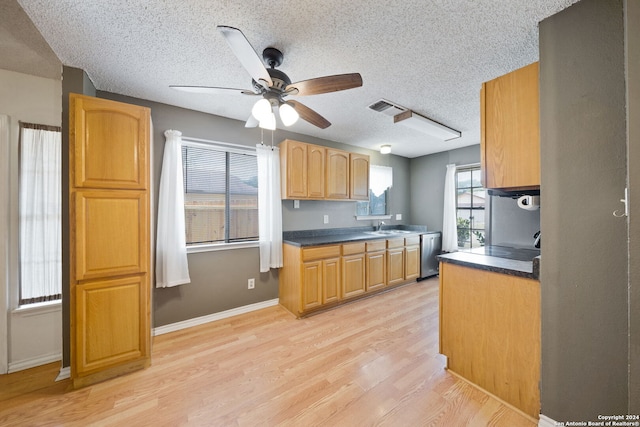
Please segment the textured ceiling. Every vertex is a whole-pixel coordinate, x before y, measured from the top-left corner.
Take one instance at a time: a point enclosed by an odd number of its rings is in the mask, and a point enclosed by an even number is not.
[[[357,1],[331,0],[322,1],[274,0],[269,1],[185,0],[17,0],[63,64],[85,70],[98,89],[198,110],[245,121],[256,98],[243,96],[188,94],[169,89],[170,84],[251,88],[251,80],[217,30],[216,25],[234,26],[242,30],[257,52],[269,46],[279,48],[285,55],[281,68],[294,82],[326,75],[361,72],[364,87],[341,92],[297,98],[333,123],[329,128],[321,130],[301,120],[289,130],[322,138],[374,149],[390,143],[394,154],[413,157],[479,143],[479,90],[482,82],[538,60],[538,22],[572,4],[576,0],[405,0],[401,2],[382,0]],[[444,142],[393,122],[392,118],[366,108],[381,97],[461,131],[462,139]]]

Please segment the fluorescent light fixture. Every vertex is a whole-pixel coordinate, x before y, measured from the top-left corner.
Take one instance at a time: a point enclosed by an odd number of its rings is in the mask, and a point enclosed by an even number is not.
[[[279,114],[282,121],[285,126],[291,126],[299,119],[299,115],[295,109],[290,105],[286,103],[282,103],[279,108]]]
[[[443,125],[409,110],[394,116],[394,123],[399,123],[407,126],[445,141],[461,137],[461,132]]]
[[[385,144],[380,147],[380,153],[383,154],[387,154],[391,153],[391,145]]]

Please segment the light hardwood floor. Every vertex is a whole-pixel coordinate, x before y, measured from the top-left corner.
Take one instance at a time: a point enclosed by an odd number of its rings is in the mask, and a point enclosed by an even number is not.
[[[438,279],[428,280],[411,284],[298,321],[281,307],[273,307],[154,338],[151,368],[77,390],[70,390],[70,380],[53,383],[60,367],[57,363],[0,377],[0,426],[100,426],[117,425],[140,426],[392,426],[536,426],[533,422],[446,371],[443,358],[438,353]]]

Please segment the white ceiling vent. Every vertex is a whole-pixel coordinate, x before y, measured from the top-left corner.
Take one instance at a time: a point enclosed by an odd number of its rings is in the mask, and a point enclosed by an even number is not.
[[[382,99],[368,106],[368,107],[373,110],[384,114],[392,117],[403,112],[408,111],[407,108],[398,105],[384,99]]]

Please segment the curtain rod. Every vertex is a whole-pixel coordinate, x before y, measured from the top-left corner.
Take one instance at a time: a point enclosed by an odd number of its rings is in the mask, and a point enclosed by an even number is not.
[[[481,166],[481,163],[479,161],[478,163],[474,163],[462,165],[456,165],[456,168],[459,169],[468,169],[477,167]]]
[[[39,130],[43,130],[57,132],[61,132],[61,127],[57,126],[53,126],[40,124],[36,124],[19,121],[19,125],[21,128],[25,128]]]

